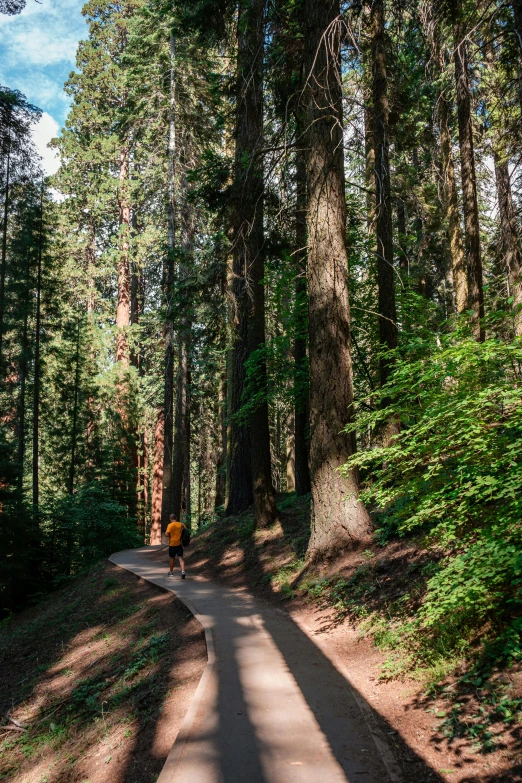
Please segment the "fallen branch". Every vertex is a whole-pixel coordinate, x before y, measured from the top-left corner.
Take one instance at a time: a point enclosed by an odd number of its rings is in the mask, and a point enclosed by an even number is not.
[[[27,727],[20,723],[12,717],[8,716],[8,720],[16,726],[22,729],[27,729]]]

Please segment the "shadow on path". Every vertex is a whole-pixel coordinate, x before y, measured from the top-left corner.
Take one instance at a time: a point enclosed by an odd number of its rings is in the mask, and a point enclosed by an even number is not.
[[[217,657],[215,692],[207,697],[213,717],[208,726],[194,725],[194,748],[215,766],[210,776],[187,777],[186,760],[191,752],[190,742],[180,765],[180,780],[190,783],[277,783],[309,782],[334,783],[338,781],[380,783],[387,780],[427,783],[444,779],[398,737],[391,726],[356,692],[332,662],[286,613],[260,600],[255,600],[242,589],[229,589],[198,578],[164,585],[187,597],[199,614],[205,616],[213,626]],[[159,574],[158,553],[149,551],[140,555],[145,566]],[[212,601],[211,590],[219,591],[226,605],[226,609],[215,611]],[[399,757],[402,773],[388,746],[390,734]],[[386,769],[378,749],[378,743],[385,746]],[[257,656],[264,656],[266,675],[262,673]],[[279,681],[279,669],[289,675]],[[251,565],[253,555],[251,549],[248,554]],[[364,718],[360,705],[364,701]]]

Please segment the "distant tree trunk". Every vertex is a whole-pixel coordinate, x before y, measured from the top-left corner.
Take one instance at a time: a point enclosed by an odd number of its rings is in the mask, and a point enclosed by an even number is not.
[[[41,298],[42,276],[43,232],[43,213],[44,185],[42,181],[40,204],[40,222],[38,248],[36,299],[35,334],[34,347],[34,379],[33,402],[33,441],[32,470],[32,491],[33,513],[37,521],[38,519],[39,493],[39,435],[40,413],[41,371],[40,349],[41,345]]]
[[[174,351],[173,296],[175,273],[175,240],[176,218],[175,183],[176,143],[175,110],[176,91],[175,72],[175,39],[171,34],[170,43],[170,92],[169,115],[168,172],[168,248],[164,267],[163,294],[166,318],[165,331],[164,378],[163,425],[163,445],[164,449],[162,473],[161,528],[165,530],[169,522],[169,515],[173,512],[173,487],[172,483],[173,471],[174,405]]]
[[[179,277],[183,299],[180,305],[181,315],[177,338],[178,342],[178,358],[177,395],[173,455],[172,482],[172,513],[179,519],[183,508],[190,517],[190,383],[191,337],[192,326],[191,305],[185,289],[189,276],[193,250],[194,232],[192,213],[186,201],[187,184],[184,178],[183,185],[183,195],[184,205],[181,217],[182,231],[182,254],[179,266]]]
[[[94,275],[96,259],[96,227],[92,222],[89,228],[89,238],[86,250],[86,271],[88,283],[87,306],[87,313],[89,314],[94,312],[95,306],[95,294],[96,296]]]
[[[448,124],[449,112],[449,106],[446,96],[441,92],[438,99],[438,117],[441,151],[441,159],[443,171],[444,205],[448,226],[449,242],[456,310],[461,315],[467,308],[468,290],[465,256],[460,219],[451,137]]]
[[[215,497],[214,504],[216,508],[223,506],[225,502],[226,479],[225,472],[227,441],[226,414],[225,408],[226,402],[226,374],[223,368],[220,374],[218,385],[217,436],[218,434],[216,468],[216,476]]]
[[[519,48],[519,64],[518,69],[519,91],[519,102],[521,111],[522,113],[522,0],[514,0],[511,4],[514,12],[514,26]]]
[[[468,308],[473,311],[472,319],[473,333],[476,339],[480,341],[485,340],[484,328],[480,321],[484,316],[484,306],[480,233],[473,136],[471,102],[469,83],[467,48],[464,25],[461,21],[461,0],[455,0],[457,19],[454,25],[454,55],[459,133],[461,171],[465,233],[465,245],[468,299]]]
[[[77,427],[79,395],[79,382],[80,360],[80,322],[78,319],[76,339],[75,364],[74,394],[73,401],[73,416],[71,438],[71,452],[69,474],[68,491],[69,495],[73,495],[74,491],[74,486],[76,462],[77,434]]]
[[[161,544],[162,525],[161,523],[162,501],[162,487],[164,455],[164,412],[161,408],[157,414],[154,436],[154,445],[152,487],[151,517],[150,540],[150,545],[156,545]]]
[[[468,288],[466,266],[466,258],[461,227],[450,125],[451,106],[447,94],[447,85],[442,85],[437,92],[437,119],[439,131],[442,172],[444,210],[447,224],[456,312],[460,314],[467,310],[468,298]],[[432,61],[434,65],[434,77],[439,83],[446,69],[440,24],[434,12],[433,3],[426,3],[424,23],[428,39],[430,40],[432,51]]]
[[[301,496],[310,492],[309,447],[308,432],[309,410],[309,379],[307,355],[307,313],[308,307],[306,274],[307,276],[307,218],[306,167],[305,152],[303,148],[304,140],[299,132],[300,144],[296,156],[296,209],[295,220],[296,254],[295,303],[295,322],[294,359],[295,364],[294,379],[294,446],[295,490],[297,495]]]
[[[191,472],[191,382],[190,353],[189,355],[188,364],[186,406],[183,459],[184,459],[183,471],[184,491],[184,502],[185,516],[187,524],[191,526],[192,514],[192,495]]]
[[[145,533],[146,521],[149,508],[149,452],[147,431],[145,430],[142,435],[142,458],[141,462],[142,474],[142,494],[143,510],[144,528],[143,532]]]
[[[379,334],[381,350],[391,350],[397,347],[398,335],[395,296],[395,283],[393,261],[393,236],[392,207],[390,177],[388,117],[389,113],[385,34],[384,0],[371,0],[371,29],[372,39],[371,52],[372,64],[373,142],[375,161],[376,221]],[[383,386],[388,380],[392,365],[389,358],[381,357],[379,362],[380,366],[380,381]]]
[[[286,458],[285,462],[286,474],[286,492],[294,492],[296,487],[295,462],[295,433],[294,412],[292,411],[288,413],[286,424]]]
[[[28,362],[28,318],[29,314],[27,304],[24,305],[24,317],[22,335],[22,341],[19,360],[19,365],[20,385],[18,411],[18,437],[17,460],[19,468],[19,490],[23,490],[24,465],[25,455],[26,403],[26,386]],[[29,299],[28,284],[26,290],[27,299]],[[29,279],[29,267],[26,274]]]
[[[398,249],[399,268],[406,273],[407,277],[409,273],[409,268],[408,259],[405,248],[406,236],[406,211],[404,201],[402,198],[398,197],[396,201],[397,221]]]
[[[512,195],[508,162],[502,158],[498,151],[494,151],[494,160],[496,185],[499,208],[501,236],[504,261],[507,272],[515,310],[515,332],[516,336],[522,336],[522,258],[520,249],[517,224]]]
[[[2,249],[0,275],[0,373],[2,366],[3,333],[4,327],[5,295],[6,260],[7,242],[8,212],[9,212],[10,178],[11,146],[10,125],[8,123],[7,134],[7,158],[6,167],[4,197],[4,208],[2,238]]]
[[[188,412],[188,388],[189,366],[187,341],[180,336],[179,343],[179,353],[177,387],[177,398],[175,422],[172,491],[172,512],[179,521],[183,503],[183,489],[186,464],[186,447]]]
[[[128,190],[129,166],[129,147],[123,147],[120,152],[119,183],[119,241],[118,264],[118,295],[116,319],[117,336],[116,341],[116,360],[122,362],[123,366],[128,366],[129,362],[128,330],[130,323],[130,208]]]
[[[355,450],[355,437],[341,431],[353,419],[353,387],[350,345],[350,314],[348,294],[348,261],[345,243],[346,231],[346,215],[342,123],[342,99],[340,61],[341,28],[339,22],[339,0],[327,0],[319,4],[314,0],[305,0],[304,9],[306,89],[304,95],[307,136],[307,208],[310,383],[310,460],[312,493],[311,536],[308,548],[308,557],[319,556],[329,550],[366,538],[371,520],[358,498],[358,484],[355,470],[344,475],[337,470]]]
[[[367,104],[364,109],[364,130],[365,152],[365,172],[366,194],[366,214],[368,234],[373,236],[375,231],[376,219],[375,171],[374,123],[373,109]]]

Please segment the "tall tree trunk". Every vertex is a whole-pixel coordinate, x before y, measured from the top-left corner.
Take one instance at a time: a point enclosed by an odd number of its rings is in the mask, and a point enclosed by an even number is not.
[[[4,208],[2,238],[2,248],[0,274],[0,373],[2,365],[3,333],[4,327],[5,295],[6,262],[7,240],[8,216],[9,208],[10,182],[11,148],[10,125],[8,123],[7,134],[7,151],[6,174],[4,197]]]
[[[42,181],[40,204],[40,222],[38,248],[36,299],[34,365],[33,415],[33,434],[32,475],[32,491],[33,513],[37,521],[38,519],[39,491],[39,435],[40,415],[41,369],[40,351],[41,347],[41,297],[42,275],[43,233],[43,215],[44,185]]]
[[[266,361],[263,351],[265,346],[265,302],[264,279],[265,270],[263,212],[264,190],[262,147],[263,143],[263,64],[265,35],[264,24],[264,0],[249,0],[248,5],[240,11],[238,23],[238,100],[236,138],[236,197],[241,200],[235,205],[238,210],[236,228],[236,265],[243,268],[249,297],[247,339],[249,357],[256,355],[255,386],[254,392],[260,399],[249,415],[254,513],[257,527],[267,527],[277,518],[274,488],[272,484]]]
[[[515,332],[516,336],[522,336],[522,258],[520,249],[517,224],[512,195],[508,164],[507,160],[503,159],[499,152],[495,150],[494,155],[495,176],[500,219],[500,224],[504,261],[508,276],[515,312]]]
[[[216,475],[215,497],[214,504],[216,508],[223,506],[225,502],[226,478],[225,474],[226,464],[227,437],[226,416],[225,405],[226,407],[226,374],[224,368],[220,374],[218,385],[217,434],[218,441],[217,444]]]
[[[128,366],[129,362],[128,330],[130,323],[130,207],[128,190],[129,168],[129,147],[123,147],[120,152],[119,183],[119,242],[118,265],[118,297],[116,319],[117,334],[116,339],[116,360],[122,362],[123,366]]]
[[[407,277],[409,273],[409,266],[407,254],[405,249],[406,239],[406,211],[404,201],[402,198],[398,197],[396,201],[397,221],[398,248],[399,268],[406,273]]]
[[[179,273],[180,291],[182,295],[180,326],[178,332],[178,355],[177,398],[173,455],[172,496],[172,513],[179,519],[183,509],[190,518],[190,376],[192,320],[191,309],[187,288],[192,260],[194,236],[193,216],[191,209],[186,200],[188,185],[183,177],[183,208],[181,218],[182,239],[181,258],[179,265]]]
[[[385,32],[384,0],[371,0],[371,31],[372,39],[371,52],[372,64],[373,142],[375,157],[376,225],[379,334],[381,350],[392,350],[397,347],[398,335],[395,296],[395,283],[393,261],[393,231],[390,177],[388,114],[389,116]],[[380,357],[380,381],[383,386],[389,378],[392,364],[388,357]]]
[[[344,433],[342,428],[353,419],[353,383],[350,344],[350,315],[348,291],[348,261],[345,243],[346,221],[340,58],[341,27],[339,22],[339,0],[327,0],[319,4],[314,0],[305,0],[304,6],[306,86],[304,97],[307,134],[307,206],[310,384],[310,460],[312,495],[311,534],[308,550],[308,557],[319,556],[329,550],[363,538],[367,535],[370,522],[368,514],[358,498],[358,484],[355,470],[344,475],[338,469],[355,450],[355,436]]]
[[[191,380],[190,355],[189,353],[188,364],[187,383],[186,406],[185,424],[183,457],[184,461],[183,468],[184,492],[184,505],[186,522],[190,526],[192,517],[192,496],[191,473]]]
[[[461,226],[454,166],[451,137],[448,120],[449,116],[449,103],[443,91],[438,98],[438,117],[441,151],[441,159],[443,172],[444,206],[448,227],[449,243],[456,311],[460,314],[467,310],[468,288],[465,257]]]
[[[484,316],[484,304],[478,204],[475,165],[470,88],[469,80],[466,36],[465,28],[461,20],[461,0],[456,0],[455,5],[457,18],[454,24],[454,55],[461,171],[465,233],[465,246],[468,300],[468,308],[473,311],[472,322],[474,337],[480,341],[485,340],[484,328],[481,322]]]
[[[79,401],[79,382],[80,360],[80,322],[78,319],[76,339],[75,364],[74,392],[73,405],[73,417],[71,437],[71,451],[69,473],[68,491],[69,495],[73,495],[74,491],[74,486],[76,462],[77,434],[78,405]]]
[[[164,412],[161,408],[157,414],[154,436],[154,445],[152,487],[151,516],[150,541],[150,545],[156,545],[161,544],[162,525],[161,521],[162,511],[162,488],[163,474],[164,452]]]
[[[172,512],[179,521],[183,504],[183,491],[186,466],[188,413],[189,403],[189,367],[188,344],[185,333],[179,335],[179,353],[177,387],[177,398],[175,423],[173,465],[172,488]],[[185,477],[185,491],[187,483]]]
[[[89,228],[89,237],[88,244],[86,248],[86,271],[88,283],[87,304],[87,313],[89,314],[94,312],[96,301],[95,276],[94,278],[96,259],[96,227],[92,222]]]
[[[514,0],[511,4],[514,12],[514,28],[518,43],[519,49],[518,79],[519,83],[519,102],[521,111],[522,113],[522,0]]]
[[[169,523],[169,515],[173,512],[173,487],[172,483],[173,471],[174,401],[174,348],[173,293],[175,274],[175,240],[176,218],[175,183],[176,151],[175,103],[176,97],[175,64],[175,39],[171,34],[170,43],[170,87],[169,120],[168,163],[168,240],[167,257],[165,261],[163,286],[166,318],[165,332],[164,379],[163,427],[163,445],[164,449],[162,475],[161,524],[163,532]]]
[[[163,439],[164,415],[162,407],[158,412],[156,418],[156,425],[154,429],[154,461],[152,467],[152,498],[150,516],[150,542],[151,546],[161,543],[161,502],[163,494],[162,488],[163,482],[163,464],[164,448]]]
[[[307,272],[307,222],[306,163],[302,132],[298,132],[300,146],[296,154],[296,210],[295,219],[296,253],[295,302],[294,379],[294,444],[295,490],[298,497],[310,492],[309,447],[308,432],[309,410],[309,379],[307,355],[307,311],[308,307],[306,278]]]
[[[456,312],[461,314],[467,309],[468,299],[468,288],[466,266],[466,258],[461,227],[450,124],[451,108],[447,93],[448,85],[442,84],[437,93],[437,119],[439,131],[442,173],[444,210],[447,224]],[[427,2],[424,7],[424,24],[432,49],[432,61],[434,65],[434,78],[439,84],[446,69],[442,40],[442,31],[432,3]]]
[[[28,318],[29,314],[27,304],[24,305],[24,316],[19,364],[20,385],[18,411],[18,429],[17,460],[19,468],[19,490],[23,490],[24,467],[25,455],[26,403],[26,387],[28,363]],[[26,290],[27,300],[29,300],[28,285]]]
[[[294,412],[289,410],[286,419],[285,431],[286,435],[285,442],[286,447],[285,452],[286,492],[294,492],[296,483],[295,468],[295,431]]]
[[[243,420],[238,421],[236,417],[244,402],[246,363],[256,340],[264,341],[264,305],[260,272],[263,268],[263,192],[262,161],[259,155],[263,142],[263,21],[264,5],[262,0],[251,0],[240,7],[237,26],[237,97],[235,147],[233,233],[233,260],[232,279],[234,338],[229,376],[230,394],[229,420],[230,424],[229,469],[229,488],[226,511],[227,515],[237,513],[249,507],[254,500],[257,518],[259,510],[263,516],[263,501],[271,501],[271,480],[266,475],[266,452],[269,448],[268,419],[264,403],[256,410],[255,418],[261,429],[256,435],[256,446],[252,444],[254,418],[250,417],[248,424]],[[261,392],[266,382],[264,366],[260,366],[257,376]],[[252,321],[260,324],[263,317],[263,323],[255,329]],[[254,482],[259,482],[254,491]]]

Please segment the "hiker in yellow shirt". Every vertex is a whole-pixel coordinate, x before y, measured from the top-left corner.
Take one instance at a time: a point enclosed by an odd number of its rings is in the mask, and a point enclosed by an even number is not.
[[[182,570],[180,578],[185,579],[185,574],[184,551],[182,543],[182,530],[187,527],[175,519],[175,517],[172,513],[170,516],[170,522],[166,529],[166,533],[169,537],[169,551],[170,565],[169,576],[173,576],[173,570],[176,556],[178,556],[180,564]]]

